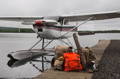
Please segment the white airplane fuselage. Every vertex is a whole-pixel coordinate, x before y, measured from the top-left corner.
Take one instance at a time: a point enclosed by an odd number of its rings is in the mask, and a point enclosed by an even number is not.
[[[65,39],[71,37],[73,33],[76,33],[74,32],[78,30],[76,29],[72,31],[69,31],[75,27],[76,26],[41,26],[43,27],[39,26],[34,26],[34,30],[38,35],[40,38],[49,39]],[[68,34],[68,32],[69,32],[69,33]]]

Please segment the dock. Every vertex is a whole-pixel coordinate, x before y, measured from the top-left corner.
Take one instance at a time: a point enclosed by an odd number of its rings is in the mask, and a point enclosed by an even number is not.
[[[93,73],[81,72],[69,72],[59,71],[51,69],[48,70],[44,72],[36,77],[32,78],[35,79],[120,79],[120,69],[119,71],[120,67],[120,45],[119,47],[120,43],[120,40],[100,40],[97,45],[96,45],[93,47],[91,48],[94,50],[97,60],[98,65],[99,63],[98,68],[99,71]]]

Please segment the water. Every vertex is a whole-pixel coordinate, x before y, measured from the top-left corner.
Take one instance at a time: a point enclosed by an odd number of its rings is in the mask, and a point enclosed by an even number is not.
[[[33,67],[33,66],[28,63],[22,66],[15,68],[11,68],[7,66],[7,63],[9,59],[7,56],[7,55],[9,52],[23,49],[29,49],[38,39],[36,38],[36,34],[32,33],[0,33],[0,78],[24,78],[22,77],[27,78],[29,78],[34,77],[40,74],[40,72]],[[89,46],[91,47],[92,46],[96,45],[98,42],[98,40],[108,40],[112,39],[115,40],[113,39],[119,40],[120,38],[120,34],[116,33],[118,34],[107,33],[109,34],[97,34],[93,35],[81,36],[79,37],[80,41],[82,47]],[[58,44],[63,44],[63,43],[56,41],[52,43],[49,47],[53,47]],[[72,38],[70,40],[74,46],[74,42]],[[37,63],[38,68],[40,65],[40,63]],[[36,46],[39,48],[40,46],[41,45]]]

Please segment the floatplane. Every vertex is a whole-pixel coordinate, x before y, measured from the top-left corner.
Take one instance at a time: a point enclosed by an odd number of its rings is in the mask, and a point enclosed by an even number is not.
[[[78,15],[62,16],[54,16],[42,17],[44,16],[40,17],[0,17],[0,20],[11,21],[15,21],[20,22],[25,25],[32,25],[33,27],[33,29],[37,35],[38,36],[36,37],[41,39],[35,43],[29,50],[24,50],[18,51],[8,54],[8,57],[11,59],[8,61],[8,65],[11,67],[15,67],[20,66],[30,61],[43,55],[44,55],[48,54],[46,47],[50,44],[55,40],[60,40],[64,42],[65,43],[63,40],[63,39],[67,39],[71,37],[72,37],[73,33],[77,33],[78,31],[78,27],[88,22],[88,21],[103,20],[109,19],[118,18],[120,17],[120,13],[118,12],[105,12],[103,13],[87,14],[82,15]],[[42,46],[41,49],[37,50],[34,50],[33,47],[35,47],[38,43],[42,42]],[[74,26],[70,25],[67,25],[71,22],[81,22],[81,21],[83,22],[79,24]],[[45,43],[45,39],[50,40],[46,45]],[[80,34],[82,35],[86,35],[90,33],[84,33],[86,34]],[[14,63],[13,61],[14,59]]]

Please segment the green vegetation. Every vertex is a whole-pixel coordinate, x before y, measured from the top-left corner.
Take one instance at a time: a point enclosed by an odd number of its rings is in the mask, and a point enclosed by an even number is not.
[[[23,33],[33,33],[34,31],[30,28],[22,28],[18,29],[20,28],[8,27],[0,27],[0,32],[11,33],[20,33],[18,32]]]
[[[105,30],[103,31],[93,31],[96,33],[120,33],[120,30]]]
[[[120,30],[104,30],[102,31],[79,31],[79,33],[120,33]]]
[[[92,35],[96,33],[120,33],[120,30],[105,30],[101,31],[79,31],[78,34],[81,35]]]
[[[20,28],[10,27],[0,27],[0,32],[11,33],[34,33],[34,31],[30,28],[22,28],[18,29]],[[101,33],[120,33],[120,30],[105,30],[101,31],[80,31],[78,32],[80,35],[83,34],[81,35],[88,34]]]

